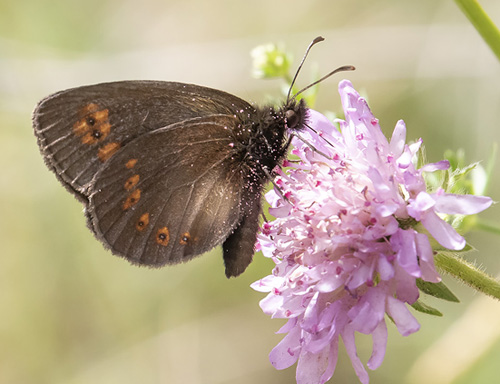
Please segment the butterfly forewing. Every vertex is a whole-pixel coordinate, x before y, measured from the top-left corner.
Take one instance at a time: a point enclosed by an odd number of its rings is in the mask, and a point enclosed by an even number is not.
[[[113,252],[127,258],[134,263],[156,266],[184,261],[211,249],[225,240],[241,220],[240,203],[244,185],[234,151],[234,133],[231,128],[239,123],[235,116],[216,115],[184,121],[143,135],[130,142],[107,161],[101,171],[97,173],[90,187],[90,202],[88,211],[92,226],[97,236],[107,243]]]
[[[236,97],[221,91],[194,85],[171,82],[139,81],[126,81],[85,86],[60,92],[50,96],[40,102],[35,110],[33,118],[35,131],[44,157],[49,166],[68,189],[85,201],[88,194],[87,190],[89,183],[101,167],[119,150],[136,138],[147,133],[169,125],[194,118],[219,114],[233,114],[240,110],[253,109],[248,103]]]

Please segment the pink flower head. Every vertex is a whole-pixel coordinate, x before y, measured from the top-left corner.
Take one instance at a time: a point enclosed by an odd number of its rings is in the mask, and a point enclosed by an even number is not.
[[[455,250],[463,248],[466,242],[439,214],[475,214],[492,204],[488,197],[453,195],[440,190],[435,193],[427,193],[423,172],[448,169],[447,160],[415,169],[414,160],[422,142],[406,145],[406,129],[403,120],[397,123],[390,141],[383,135],[377,120],[348,80],[338,84],[346,120],[338,120],[340,131],[320,113],[309,109],[308,123],[318,134],[306,130],[302,136],[319,151],[314,151],[302,141],[294,137],[292,153],[300,158],[300,162],[287,162],[288,171],[279,170],[277,182],[282,191],[271,190],[266,196],[276,220],[266,223],[259,237],[259,245],[265,256],[272,258],[276,264],[272,274],[252,284],[255,290],[270,293],[259,303],[264,312],[275,318],[284,318],[289,320],[278,332],[287,334],[270,354],[271,363],[279,370],[297,363],[297,384],[326,383],[332,376],[336,367],[339,338],[343,341],[356,373],[362,383],[369,383],[368,374],[356,351],[355,332],[373,335],[373,353],[366,365],[374,370],[382,363],[387,343],[386,313],[393,320],[399,332],[405,336],[417,331],[420,325],[406,306],[415,302],[419,296],[416,279],[439,283],[440,277],[434,268],[433,253],[428,236],[414,229],[419,222],[442,246]]]

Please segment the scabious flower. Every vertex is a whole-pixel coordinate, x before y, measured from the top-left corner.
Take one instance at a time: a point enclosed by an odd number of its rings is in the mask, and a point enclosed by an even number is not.
[[[293,153],[300,161],[286,161],[287,170],[278,170],[277,184],[281,191],[270,190],[266,195],[274,221],[264,223],[258,242],[265,256],[272,258],[276,265],[272,274],[252,284],[255,290],[270,293],[259,303],[265,314],[289,320],[278,332],[287,334],[270,354],[271,364],[279,370],[297,363],[297,384],[326,383],[332,376],[336,367],[339,339],[341,338],[357,375],[362,383],[369,383],[368,374],[356,351],[355,332],[372,335],[374,351],[366,365],[371,369],[379,368],[385,354],[387,339],[386,313],[404,337],[419,330],[419,324],[408,308],[419,296],[416,279],[437,283],[441,279],[434,266],[430,235],[443,247],[457,251],[465,246],[465,240],[442,218],[443,214],[475,214],[492,204],[488,197],[450,194],[441,189],[427,191],[423,173],[447,169],[449,165],[446,160],[416,168],[415,159],[423,141],[406,145],[406,129],[403,120],[397,123],[390,141],[386,139],[365,100],[360,97],[349,81],[344,80],[338,84],[346,120],[337,120],[340,131],[322,115],[309,109],[308,123],[316,132],[300,133],[316,150],[297,138],[292,139]]]

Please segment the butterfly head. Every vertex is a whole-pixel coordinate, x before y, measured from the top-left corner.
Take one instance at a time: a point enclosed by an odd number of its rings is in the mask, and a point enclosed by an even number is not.
[[[284,105],[283,110],[284,115],[287,129],[292,130],[300,130],[304,128],[307,118],[307,106],[303,98],[299,100],[293,98]]]

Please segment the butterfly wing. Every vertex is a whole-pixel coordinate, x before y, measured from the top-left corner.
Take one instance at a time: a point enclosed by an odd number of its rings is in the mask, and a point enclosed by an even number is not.
[[[101,167],[119,150],[138,137],[147,133],[188,119],[219,114],[233,115],[238,110],[253,109],[247,102],[225,92],[200,86],[173,82],[143,81],[125,81],[85,86],[59,92],[44,99],[37,106],[33,115],[33,123],[38,142],[46,162],[66,188],[76,195],[82,202],[87,202],[89,183]]]
[[[152,266],[158,266],[186,261],[196,255],[203,253],[224,242],[240,224],[248,206],[242,203],[245,186],[241,171],[241,160],[237,159],[234,150],[234,133],[231,128],[240,122],[235,116],[217,115],[184,121],[143,135],[130,142],[107,161],[91,182],[88,213],[91,225],[97,237],[110,247],[113,253],[124,257],[134,263]],[[250,261],[245,265],[225,273],[229,276],[241,273]],[[253,253],[255,234],[248,253]]]

